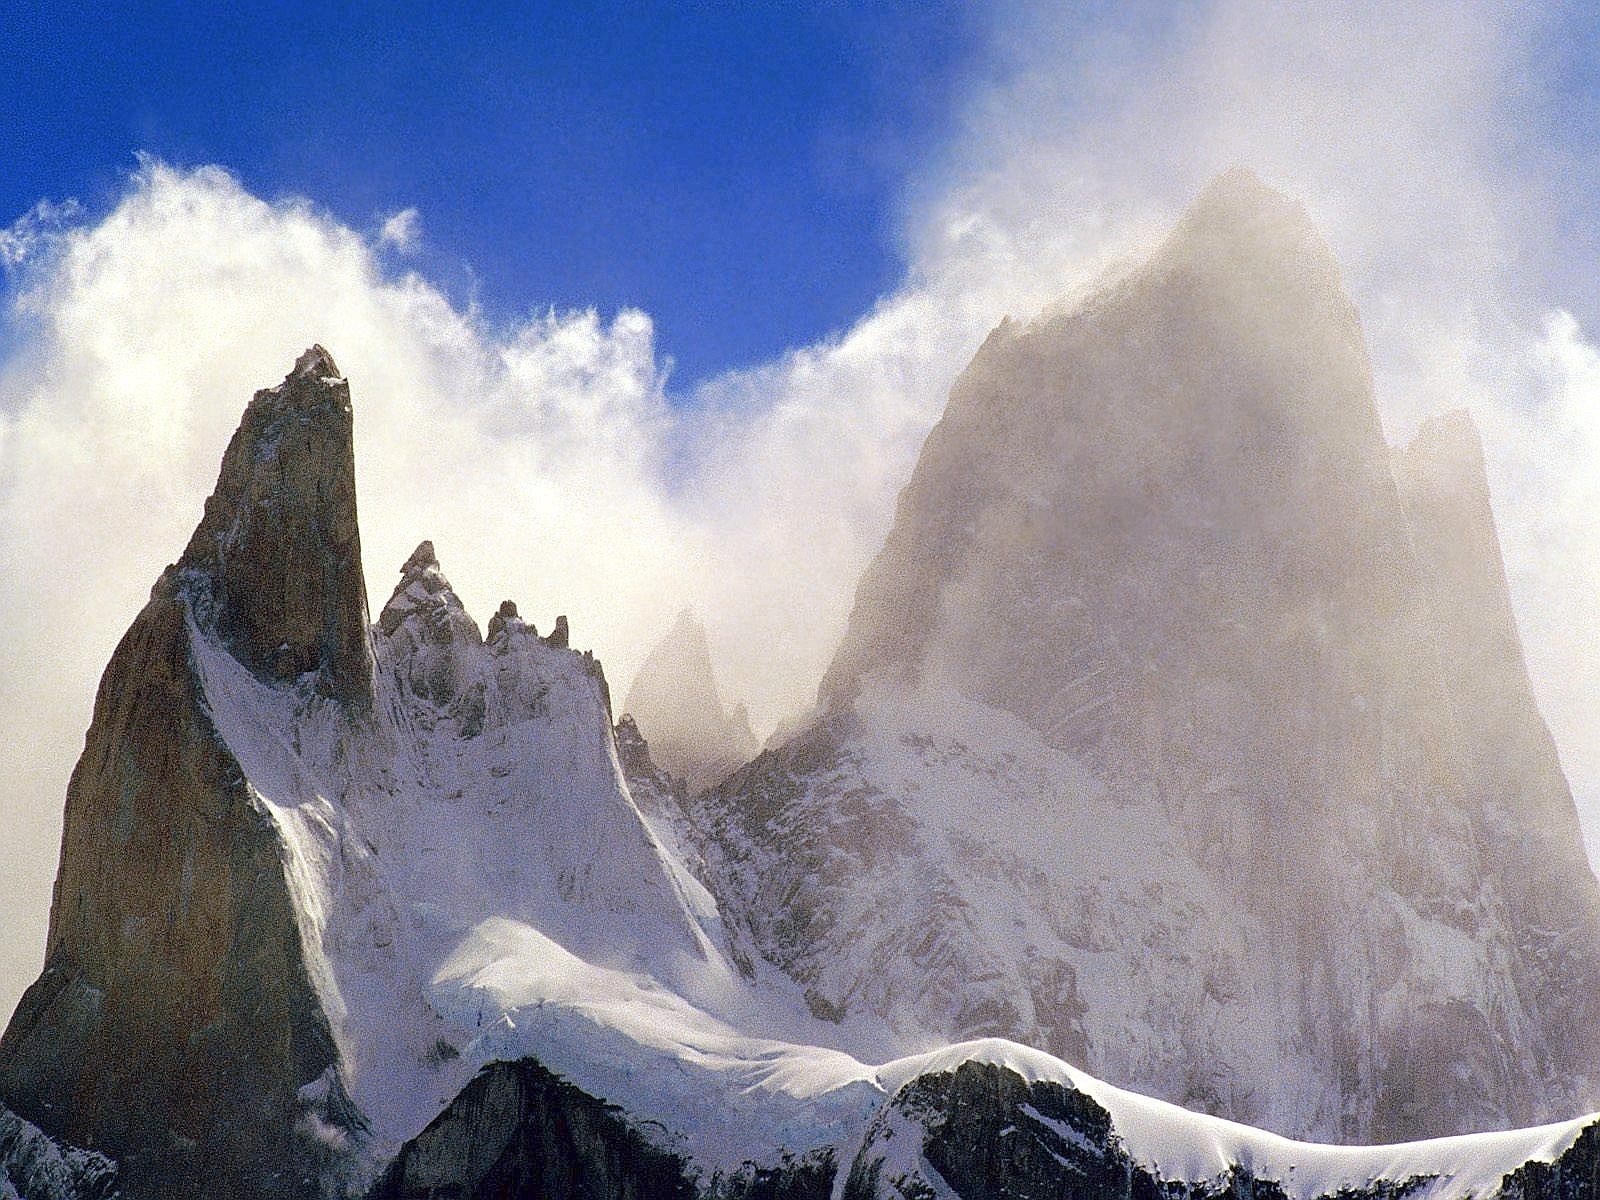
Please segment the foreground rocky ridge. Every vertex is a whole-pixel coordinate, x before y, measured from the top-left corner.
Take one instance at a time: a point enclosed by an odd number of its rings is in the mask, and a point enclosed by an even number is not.
[[[104,1156],[61,1145],[4,1107],[0,1105],[0,1200],[114,1200],[118,1195],[116,1165]]]
[[[1600,1122],[1580,1122],[1510,1136],[1508,1145],[1470,1137],[1412,1146],[1341,1148],[1296,1143],[1147,1105],[1125,1130],[1110,1110],[1073,1079],[1039,1077],[1039,1061],[992,1043],[967,1047],[907,1071],[850,1142],[764,1167],[750,1166],[706,1179],[689,1162],[656,1144],[618,1108],[589,1097],[530,1060],[487,1067],[425,1131],[403,1148],[368,1200],[429,1200],[436,1197],[703,1197],[707,1200],[938,1200],[1061,1200],[1438,1200],[1449,1195],[1485,1200],[1580,1200],[1596,1195],[1600,1170]],[[1515,1161],[1536,1146],[1537,1158]]]

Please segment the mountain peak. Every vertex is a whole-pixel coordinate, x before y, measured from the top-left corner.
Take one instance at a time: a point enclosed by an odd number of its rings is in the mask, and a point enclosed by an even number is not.
[[[340,379],[342,376],[329,352],[319,344],[313,344],[297,358],[288,379],[314,379],[329,378]]]
[[[1205,186],[1191,205],[1191,211],[1205,208],[1242,210],[1265,208],[1300,208],[1299,203],[1283,192],[1266,183],[1253,169],[1243,164],[1236,163],[1218,174]]]
[[[1213,179],[1184,212],[1153,261],[1153,266],[1200,271],[1210,280],[1221,280],[1277,302],[1308,295],[1306,288],[1314,289],[1314,303],[1336,296],[1343,306],[1342,284],[1334,254],[1303,203],[1267,184],[1249,168],[1236,165]]]
[[[401,578],[379,616],[378,627],[383,636],[390,636],[413,614],[421,617],[431,632],[430,641],[441,642],[462,639],[475,643],[481,641],[476,624],[467,613],[442,571],[431,540],[423,540],[401,567]]]
[[[433,543],[425,538],[416,548],[401,568],[403,575],[410,575],[424,571],[430,568],[437,568],[439,564]]]
[[[1458,408],[1431,416],[1421,424],[1410,442],[1397,454],[1415,468],[1427,463],[1440,464],[1453,463],[1478,473],[1482,472],[1483,450],[1481,434],[1468,409]]]
[[[706,630],[696,614],[685,607],[669,631],[646,658],[628,694],[623,710],[637,719],[651,745],[656,761],[669,773],[688,782],[693,789],[710,785],[754,755],[758,747],[745,721],[725,710],[717,685]]]
[[[356,508],[352,413],[348,388],[326,350],[315,345],[302,354],[280,386],[256,392],[225,454],[216,487],[174,575],[185,590],[198,619],[214,630],[231,654],[260,678],[284,684],[314,672],[318,692],[361,707],[371,702],[371,667],[367,639],[367,613]]]

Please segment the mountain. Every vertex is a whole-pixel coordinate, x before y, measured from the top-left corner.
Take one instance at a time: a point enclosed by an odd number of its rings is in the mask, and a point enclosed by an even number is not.
[[[936,434],[858,609],[817,721],[702,794],[658,766],[640,723],[614,717],[603,669],[560,616],[543,637],[507,600],[481,630],[453,590],[432,542],[420,542],[372,622],[360,553],[349,384],[319,346],[247,407],[197,531],[112,655],[70,786],[45,966],[0,1038],[0,1200],[521,1197],[914,1200],[1062,1196],[1171,1200],[1600,1200],[1600,1119],[1372,1148],[1305,1144],[1131,1092],[1067,1064],[1055,1048],[1238,1111],[1371,1128],[1490,1119],[1583,1094],[1590,935],[1566,847],[1570,801],[1521,671],[1474,438],[1448,421],[1394,461],[1345,413],[1326,447],[1313,411],[1283,439],[1318,485],[1277,483],[1278,508],[1256,513],[1247,478],[1230,495],[1246,543],[1208,592],[1169,523],[1198,518],[1236,465],[1220,438],[1178,504],[1153,485],[1130,492],[1170,514],[1117,507],[1121,540],[1061,521],[1063,490],[1111,486],[1057,471],[1058,444],[1011,445],[1040,403],[1073,409],[1027,364],[1071,328],[1094,346],[1096,310],[1135,332],[1100,364],[1109,373],[1142,345],[1141,307],[1175,287],[1193,293],[1156,322],[1232,382],[1284,351],[1262,333],[1246,345],[1179,230],[1176,283],[1131,278],[1098,309],[996,334],[951,406],[982,435]],[[1040,706],[1063,633],[1093,635],[1110,666],[1071,693],[1107,696],[1091,729]],[[984,534],[951,554],[942,580],[902,525],[967,536],[937,512],[947,486],[976,489]],[[1350,447],[1376,455],[1366,532],[1343,525],[1363,505],[1339,493]],[[1007,646],[983,613],[1013,622],[1022,649],[965,679],[966,645]],[[1309,720],[1317,736],[1269,795],[1258,775]],[[1265,680],[1316,712],[1237,708]],[[1313,521],[1287,502],[1338,507],[1322,550],[1303,542]],[[906,587],[912,595],[899,625],[872,612],[873,598]],[[1009,378],[1013,406],[984,419],[986,382]],[[1332,375],[1302,370],[1291,377],[1333,405]],[[1155,619],[1200,640],[1170,645],[1136,623]],[[1242,611],[1281,622],[1253,635],[1222,620]],[[1246,214],[1228,194],[1207,198],[1224,226]],[[1271,587],[1241,572],[1258,559],[1283,568]],[[1183,314],[1217,332],[1214,345],[1172,324]],[[967,1030],[1025,1031],[1040,1048]],[[1189,699],[1189,726],[1161,707]],[[1279,204],[1235,179],[1250,204]]]
[[[719,695],[704,627],[691,611],[685,609],[671,629],[645,659],[624,704],[624,713],[633,718],[648,740],[655,763],[673,777],[684,780],[690,791],[699,791],[721,780],[755,756],[759,749],[743,706],[726,713]]]
[[[0,1041],[0,1100],[51,1138],[113,1158],[129,1196],[303,1196],[349,1187],[460,1090],[482,1062],[468,1046],[488,1016],[435,977],[493,929],[692,989],[731,975],[715,946],[716,913],[704,890],[663,853],[629,797],[616,758],[607,688],[593,656],[566,648],[565,620],[545,639],[503,605],[483,639],[451,590],[428,543],[413,553],[376,625],[368,624],[356,515],[350,391],[325,350],[312,348],[279,387],[256,393],[231,444],[197,532],[112,656],[69,793],[45,967]]]
[[[818,1017],[882,1016],[908,1043],[998,1035],[1036,1044],[1120,1085],[1296,1136],[1386,1141],[1548,1120],[1593,1103],[1600,1050],[1600,895],[1583,855],[1572,801],[1527,681],[1505,586],[1476,433],[1451,417],[1394,458],[1383,440],[1362,333],[1331,254],[1302,208],[1242,170],[1215,180],[1149,260],[1080,306],[997,327],[959,379],[903,493],[887,541],[861,581],[847,632],[821,687],[821,716],[685,809],[731,937],[797,980]]]

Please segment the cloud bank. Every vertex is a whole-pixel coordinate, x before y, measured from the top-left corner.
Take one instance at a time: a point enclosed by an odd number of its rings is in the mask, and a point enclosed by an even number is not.
[[[87,724],[97,675],[164,564],[182,550],[249,393],[277,381],[306,344],[325,343],[353,384],[364,555],[375,607],[418,539],[433,538],[446,572],[480,620],[508,596],[541,628],[568,612],[576,644],[596,648],[619,696],[645,652],[685,604],[704,616],[728,692],[766,726],[806,704],[842,630],[857,577],[889,523],[894,499],[955,375],[993,324],[1078,297],[1156,235],[1213,172],[1240,161],[1307,201],[1335,246],[1368,327],[1386,420],[1396,438],[1442,407],[1470,406],[1485,431],[1506,551],[1536,686],[1595,830],[1600,823],[1600,618],[1600,355],[1574,319],[1595,297],[1552,292],[1563,250],[1554,237],[1585,191],[1569,166],[1536,152],[1550,101],[1539,56],[1554,22],[1495,2],[1281,6],[1254,0],[1128,6],[1085,18],[1079,5],[999,5],[946,152],[905,186],[905,282],[838,336],[672,397],[648,313],[540,312],[516,324],[496,323],[396,264],[415,248],[425,214],[403,209],[364,236],[305,201],[264,202],[222,169],[142,165],[111,212],[89,221],[68,204],[42,204],[0,235],[8,282],[0,355],[0,699],[8,715],[0,787],[0,1012],[7,1011],[39,965],[65,782]]]

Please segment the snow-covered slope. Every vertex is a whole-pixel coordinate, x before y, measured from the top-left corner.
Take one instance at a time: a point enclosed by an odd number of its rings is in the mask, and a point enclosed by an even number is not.
[[[413,557],[375,629],[374,705],[370,720],[358,720],[300,688],[264,684],[195,625],[190,633],[208,714],[283,837],[308,960],[340,1049],[343,1084],[381,1148],[413,1135],[487,1058],[504,1015],[470,979],[498,947],[524,947],[531,963],[547,962],[540,979],[562,976],[565,963],[655,982],[710,1005],[738,993],[734,973],[720,954],[717,915],[708,895],[660,846],[629,798],[616,757],[603,679],[593,656],[549,644],[513,614],[497,616],[485,642],[458,603],[426,542]]]
[[[1293,1134],[1361,1141],[1500,1127],[1569,1114],[1593,1103],[1600,1035],[1600,892],[1584,861],[1571,800],[1522,671],[1474,434],[1401,458],[1404,498],[1379,423],[1361,330],[1330,253],[1300,206],[1236,171],[1213,184],[1149,261],[1080,307],[998,327],[959,380],[902,496],[885,546],[862,580],[848,631],[822,688],[822,716],[688,808],[729,930],[796,977],[821,1016],[879,1013],[908,1037],[1010,1036],[1049,1049],[1125,1086]]]

